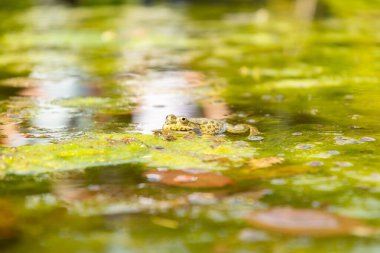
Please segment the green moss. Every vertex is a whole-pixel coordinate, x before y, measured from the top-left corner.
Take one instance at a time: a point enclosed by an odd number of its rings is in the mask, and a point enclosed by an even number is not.
[[[171,142],[165,141],[158,137],[148,135],[132,134],[99,134],[93,133],[74,140],[56,144],[25,146],[13,149],[8,149],[4,150],[0,161],[3,173],[14,173],[24,174],[61,171],[65,170],[82,169],[89,167],[127,163],[143,163],[148,166],[152,166],[172,168],[192,168],[216,170],[228,169],[225,164],[214,162],[206,162],[202,161],[209,155],[218,155],[233,159],[237,157],[243,160],[250,157],[255,153],[255,149],[250,147],[238,148],[230,142],[225,142],[214,148],[215,143],[211,140],[205,140],[201,138],[192,139],[192,140],[181,139]]]

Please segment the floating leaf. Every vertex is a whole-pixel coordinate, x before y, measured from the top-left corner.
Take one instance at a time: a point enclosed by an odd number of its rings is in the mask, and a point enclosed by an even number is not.
[[[208,172],[197,170],[157,170],[153,171],[149,171],[144,173],[148,181],[160,182],[166,185],[183,187],[198,188],[207,188],[222,187],[233,184],[233,181],[229,178],[218,173]]]
[[[284,160],[284,158],[280,157],[267,157],[263,158],[252,158],[249,162],[250,165],[252,169],[266,168],[271,166],[275,164],[281,164]]]
[[[278,207],[267,210],[255,211],[245,217],[248,223],[260,228],[274,232],[290,235],[309,236],[329,236],[350,234],[359,235],[369,235],[373,233],[373,229],[357,220],[326,212],[321,210],[305,209],[296,209],[284,207]]]

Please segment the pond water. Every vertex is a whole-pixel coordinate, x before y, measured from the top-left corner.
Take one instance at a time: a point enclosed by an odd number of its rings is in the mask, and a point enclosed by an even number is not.
[[[61,4],[18,6],[0,9],[0,139],[0,217],[0,252],[19,252],[216,252],[380,252],[380,204],[380,130],[380,3],[376,1],[319,1],[316,7],[314,1],[291,1],[273,0],[235,4],[164,3],[146,6],[137,4],[69,7]],[[246,135],[227,134],[212,138],[201,136],[154,136],[151,131],[161,128],[168,114],[222,119],[234,124],[252,124],[263,133],[249,140]]]

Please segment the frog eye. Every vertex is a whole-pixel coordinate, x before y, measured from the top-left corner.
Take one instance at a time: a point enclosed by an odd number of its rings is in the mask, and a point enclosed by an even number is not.
[[[180,121],[184,123],[187,122],[187,118],[185,117],[180,117]]]

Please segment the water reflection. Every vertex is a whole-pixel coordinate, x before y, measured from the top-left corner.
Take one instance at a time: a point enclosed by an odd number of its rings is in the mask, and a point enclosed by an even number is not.
[[[183,71],[165,71],[163,72],[152,72],[148,74],[146,82],[138,88],[139,97],[138,105],[133,117],[133,122],[138,124],[139,127],[143,133],[150,133],[152,130],[161,128],[166,115],[171,114],[195,116],[199,116],[200,112],[199,107],[194,104],[194,94],[191,93],[191,87],[186,79]]]
[[[198,72],[178,71],[151,71],[147,76],[147,80],[141,85],[137,86],[138,101],[138,105],[134,113],[133,122],[137,124],[142,133],[151,133],[152,130],[161,128],[167,114],[184,115],[190,117],[206,117],[218,119],[225,118],[230,112],[225,102],[219,97],[207,95],[209,88],[205,87],[196,87],[203,77]]]
[[[41,66],[37,66],[31,73],[30,78],[40,79],[39,86],[41,92],[40,97],[50,100],[80,96],[88,95],[88,88],[84,86],[84,74],[79,69],[71,68],[67,68],[65,65],[67,64],[65,60],[59,55],[55,56],[61,58],[61,62],[58,62],[56,67]]]
[[[8,110],[15,110],[18,106],[20,111],[15,111],[14,114],[9,114],[2,120],[3,124],[0,129],[2,136],[2,144],[8,146],[14,147],[24,145],[50,142],[50,141],[68,137],[74,134],[89,128],[92,124],[90,115],[76,109],[59,106],[55,102],[59,99],[84,96],[91,94],[92,90],[86,86],[86,80],[81,73],[77,71],[67,70],[63,67],[59,67],[55,69],[41,65],[33,70],[29,78],[34,81],[33,86],[27,87],[19,91],[18,96],[28,97],[29,102],[23,102],[21,97],[19,100],[15,97],[11,106]],[[26,114],[28,110],[33,111],[31,116],[26,122],[22,114]],[[33,105],[35,108],[28,108]],[[21,104],[17,106],[17,102]]]
[[[119,201],[126,201],[128,198],[135,197],[138,186],[143,180],[141,174],[141,167],[138,165],[117,165],[115,166],[101,167],[91,168],[82,172],[67,172],[56,176],[53,182],[53,194],[59,199],[68,204],[73,204],[77,202],[88,201],[100,202]]]
[[[216,204],[220,199],[225,198],[245,200],[246,199],[259,199],[265,192],[260,189],[246,189],[241,187],[234,189],[223,187],[227,178],[215,173],[210,173],[202,174],[204,178],[219,177],[224,178],[223,182],[219,183],[212,180],[209,182],[203,181],[201,184],[210,186],[202,189],[195,187],[191,192],[179,183],[174,187],[161,188],[163,186],[155,182],[150,182],[143,175],[144,168],[135,164],[128,165],[120,165],[92,168],[79,172],[65,172],[55,176],[52,182],[52,197],[64,203],[70,212],[74,213],[78,213],[83,216],[104,214],[108,217],[117,215],[123,215],[141,213],[148,211],[166,211],[172,209],[194,205],[207,205]],[[39,197],[43,198],[47,195],[44,194]],[[177,171],[173,173],[181,173]]]
[[[78,72],[78,70],[66,70],[64,69],[56,71],[52,71],[47,68],[35,68],[31,75],[31,78],[38,78],[40,81],[39,89],[41,94],[37,98],[37,102],[38,110],[35,116],[32,120],[32,126],[51,132],[60,129],[71,129],[75,128],[82,131],[92,124],[90,119],[83,114],[78,109],[67,108],[54,104],[54,100],[60,99],[85,96],[90,94],[90,90],[84,85],[84,80]]]
[[[3,100],[7,99],[12,96],[16,95],[20,90],[20,88],[14,87],[0,86],[0,101]]]
[[[37,58],[31,73],[25,83],[31,82],[33,85],[28,85],[22,90],[18,92],[18,96],[27,96],[30,104],[17,113],[19,115],[26,114],[26,119],[21,122],[17,122],[1,128],[4,136],[3,144],[10,146],[18,146],[23,145],[49,142],[70,137],[92,127],[92,115],[77,109],[63,107],[57,104],[57,100],[69,98],[80,97],[90,95],[94,90],[88,85],[89,77],[78,66],[77,61],[77,57],[73,52],[62,50],[62,48],[47,47],[45,41],[41,40],[36,40],[35,44],[24,53],[35,53],[36,50],[41,51],[40,57]],[[50,8],[48,12],[42,8],[27,13],[28,22],[27,29],[33,32],[37,31],[43,34],[50,33],[52,30],[63,29],[71,22],[67,10],[60,8]]]
[[[34,108],[28,110],[33,110],[32,116],[25,122],[20,121],[11,123],[2,127],[5,138],[3,138],[3,144],[11,147],[32,144],[45,143],[69,137],[91,127],[92,123],[91,119],[91,115],[84,113],[77,109],[61,107],[55,103],[58,99],[85,96],[91,93],[91,89],[87,88],[85,84],[85,80],[77,70],[75,74],[71,71],[58,66],[58,70],[41,65],[35,68],[30,75],[30,79],[35,80],[34,86],[28,87],[19,92],[19,95],[33,98],[34,104]]]
[[[0,144],[13,147],[21,146],[27,144],[27,142],[23,135],[20,133],[19,126],[17,123],[9,122],[6,121],[10,121],[6,118],[1,118],[2,125],[0,125]]]

